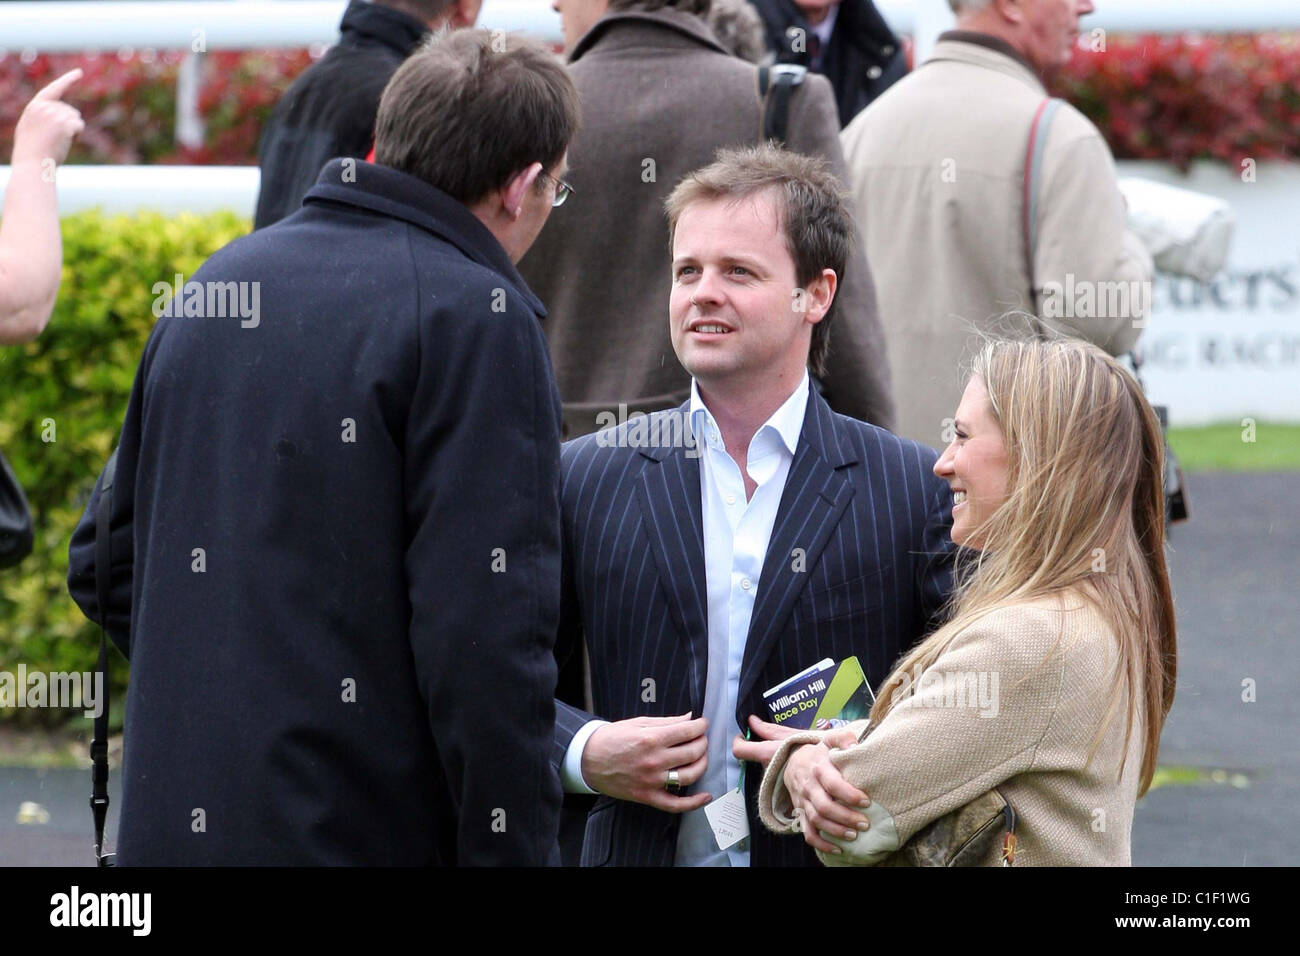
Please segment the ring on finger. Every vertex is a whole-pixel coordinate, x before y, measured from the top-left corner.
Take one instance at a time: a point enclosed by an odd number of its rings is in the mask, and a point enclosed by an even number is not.
[[[667,776],[665,784],[665,790],[675,793],[681,789],[681,783],[678,769],[672,769],[667,772]]]

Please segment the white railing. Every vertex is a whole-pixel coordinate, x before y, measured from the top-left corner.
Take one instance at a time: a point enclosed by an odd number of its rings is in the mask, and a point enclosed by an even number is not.
[[[30,49],[41,53],[134,48],[205,50],[272,48],[302,48],[333,43],[337,39],[339,23],[347,0],[197,0],[191,3],[174,0],[106,2],[0,2],[0,46],[11,54]],[[520,30],[557,43],[560,39],[560,19],[545,0],[484,0],[478,23],[483,27]]]
[[[60,52],[130,48],[193,49],[201,35],[206,50],[307,46],[332,43],[337,37],[337,25],[346,4],[343,0],[219,0],[136,2],[0,2],[0,47],[12,54],[24,51]],[[1098,0],[1098,11],[1084,20],[1085,27],[1117,32],[1251,32],[1300,28],[1300,4],[1292,0]],[[485,27],[521,30],[555,43],[560,41],[560,21],[546,0],[484,0],[479,22]],[[896,31],[910,34],[936,17],[948,17],[946,0],[877,0],[877,5]]]
[[[61,215],[91,208],[99,208],[106,212],[130,214],[142,209],[158,210],[168,214],[187,212],[201,213],[227,209],[252,219],[260,181],[260,170],[254,166],[183,166],[65,165],[57,169],[58,206]],[[0,166],[0,196],[8,186],[10,166]]]

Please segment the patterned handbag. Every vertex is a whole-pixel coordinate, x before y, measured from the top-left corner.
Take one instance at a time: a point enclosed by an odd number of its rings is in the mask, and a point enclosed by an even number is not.
[[[898,850],[877,865],[902,867],[923,866],[929,867],[1010,866],[1014,864],[1016,841],[1017,814],[1000,790],[995,788],[963,806],[933,821],[915,834]]]

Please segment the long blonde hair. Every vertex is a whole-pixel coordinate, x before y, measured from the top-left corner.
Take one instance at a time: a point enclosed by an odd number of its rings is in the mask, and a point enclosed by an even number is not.
[[[1123,695],[1129,698],[1124,754],[1128,747],[1139,702],[1131,689],[1141,686],[1145,739],[1138,795],[1150,787],[1163,724],[1173,701],[1176,673],[1176,639],[1174,610],[1165,557],[1164,446],[1158,419],[1133,376],[1103,350],[1079,340],[989,340],[975,358],[971,374],[983,382],[1008,452],[1007,498],[972,536],[982,539],[981,550],[958,547],[957,584],[950,599],[947,623],[904,656],[884,685],[870,716],[874,726],[915,684],[906,677],[930,667],[961,630],[998,607],[1070,591],[1083,594],[1111,626],[1119,641],[1119,661],[1106,712],[1090,760]]]

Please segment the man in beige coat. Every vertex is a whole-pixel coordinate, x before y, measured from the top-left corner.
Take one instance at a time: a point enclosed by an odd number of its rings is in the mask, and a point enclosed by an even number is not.
[[[562,20],[571,73],[583,104],[583,123],[567,154],[575,196],[551,218],[519,269],[547,308],[546,331],[565,413],[565,437],[572,438],[618,423],[622,403],[628,412],[676,408],[690,396],[690,377],[678,361],[669,337],[668,304],[671,272],[664,201],[684,175],[713,161],[718,148],[755,145],[761,140],[762,118],[755,66],[728,54],[704,24],[708,0],[553,0]],[[832,410],[890,428],[894,409],[872,279],[859,241],[841,278],[829,332],[829,353],[821,383]],[[847,188],[834,95],[826,78],[809,74],[790,99],[786,144],[792,150],[825,158]]]
[[[1110,151],[1096,128],[1075,108],[1063,103],[1043,130],[1040,182],[1037,191],[1031,278],[1026,252],[1025,179],[1030,132],[1047,95],[1039,75],[1067,61],[1077,37],[1079,16],[1093,11],[1090,0],[949,0],[958,15],[957,29],[941,36],[931,57],[862,112],[845,130],[842,137],[860,223],[876,283],[898,405],[897,434],[938,447],[947,444],[976,330],[1061,332],[1091,341],[1114,355],[1134,346],[1150,306],[1151,256],[1125,226],[1125,210]]]

